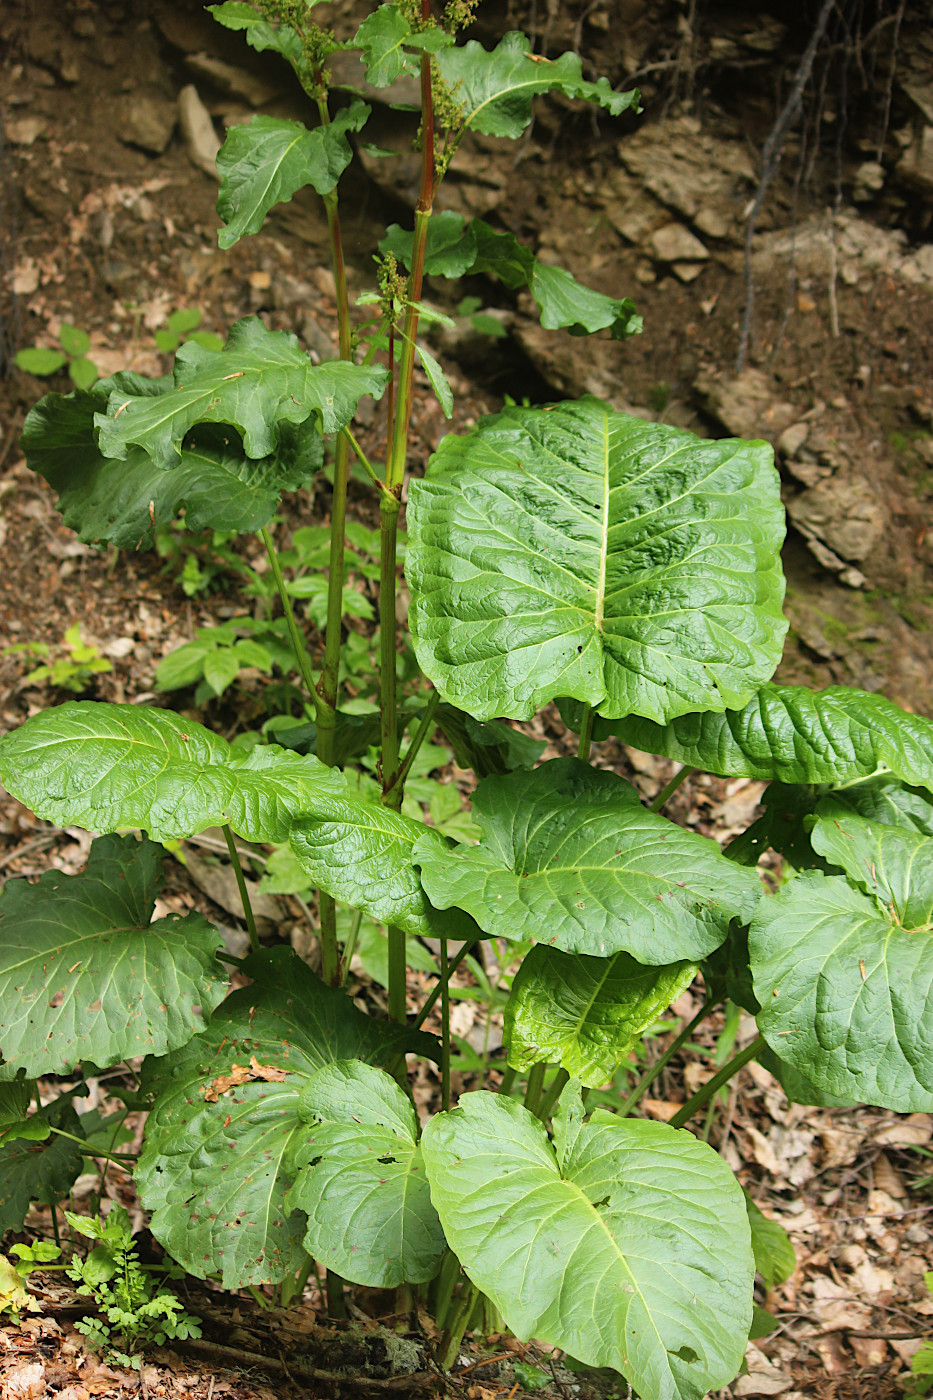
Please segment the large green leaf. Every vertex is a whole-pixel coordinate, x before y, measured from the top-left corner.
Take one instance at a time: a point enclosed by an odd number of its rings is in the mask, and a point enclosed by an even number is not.
[[[528,953],[514,979],[506,1006],[504,1036],[510,1065],[523,1073],[538,1061],[556,1062],[590,1088],[607,1082],[641,1036],[692,981],[698,967],[686,961],[659,967],[644,967],[624,952],[608,958],[569,954],[539,944]]]
[[[784,520],[770,448],[764,443],[703,440],[683,431],[635,419],[588,398],[543,409],[508,408],[463,437],[448,435],[431,461],[426,480],[412,483],[408,509],[409,535],[406,570],[412,596],[410,623],[418,660],[445,699],[479,718],[530,718],[536,708],[560,694],[589,703],[611,718],[636,713],[662,721],[703,706],[719,710],[740,704],[771,674],[780,656],[786,624],[781,614],[783,583],[779,555]]]
[[[84,874],[68,877],[50,870],[34,884],[25,879],[9,880],[0,898],[0,1050],[5,1078],[23,1068],[29,1076],[67,1073],[86,1059],[105,1067],[134,1056],[178,1050],[202,1027],[224,995],[229,977],[213,957],[222,937],[201,914],[170,915],[151,923],[156,897],[162,883],[162,848],[149,841],[111,835],[93,842]]]
[[[216,210],[226,226],[218,232],[218,245],[226,250],[243,236],[258,232],[271,207],[289,201],[299,189],[311,185],[321,196],[333,190],[345,168],[351,163],[353,152],[345,133],[362,129],[372,109],[357,98],[338,111],[330,122],[310,130],[300,122],[256,114],[249,122],[231,127],[216,160],[221,181]]]
[[[580,1122],[579,1087],[567,1086],[555,1132],[556,1154],[540,1122],[511,1099],[487,1093],[467,1093],[453,1112],[435,1116],[425,1129],[422,1145],[434,1202],[449,1242],[470,1278],[493,1302],[520,1341],[531,1337],[562,1347],[589,1366],[619,1369],[646,1400],[697,1400],[732,1380],[742,1361],[752,1313],[753,1263],[744,1198],[731,1172],[717,1154],[685,1132],[642,1120]]]
[[[643,809],[636,790],[622,778],[571,758],[555,760],[535,770],[484,779],[474,794],[473,816],[484,832],[480,845],[449,852],[434,842],[420,841],[413,852],[428,897],[439,909],[454,906],[468,911],[487,934],[519,940],[536,940],[568,951],[604,957],[622,951],[651,966],[701,958],[723,942],[732,916],[748,922],[761,894],[758,874],[726,860],[713,842]]]
[[[742,710],[734,707],[721,714],[683,714],[662,725],[632,715],[620,723],[597,724],[599,734],[614,733],[633,747],[664,755],[716,774],[780,780],[786,784],[843,783],[888,769],[906,782],[933,789],[933,721],[904,711],[892,702],[877,695],[836,686],[817,692],[805,687],[764,684]]]
[[[639,332],[643,325],[632,300],[614,298],[581,285],[567,270],[543,264],[509,232],[500,232],[478,218],[467,223],[463,216],[449,210],[433,216],[428,226],[424,273],[456,278],[471,274],[493,274],[512,290],[528,286],[539,308],[542,325],[549,329],[567,328],[574,334],[587,334],[608,328],[613,339]],[[382,253],[391,252],[410,269],[414,236],[396,224],[390,226],[379,246]]]
[[[57,1204],[68,1192],[81,1172],[83,1161],[80,1145],[70,1139],[83,1137],[80,1121],[71,1103],[63,1097],[38,1110],[35,1117],[51,1131],[44,1141],[22,1137],[0,1141],[0,1239],[9,1230],[21,1230],[32,1200],[46,1204]]]
[[[298,1112],[310,1128],[289,1165],[297,1178],[288,1195],[286,1205],[306,1212],[309,1220],[304,1245],[310,1255],[351,1282],[373,1287],[394,1287],[403,1282],[428,1282],[437,1272],[446,1244],[430,1195],[418,1140],[418,1119],[410,1099],[387,1073],[356,1060],[337,1062],[318,1071],[303,1092]]]
[[[615,116],[629,109],[639,110],[638,91],[615,92],[604,77],[592,83],[582,78],[582,63],[578,54],[567,52],[554,61],[531,54],[531,42],[523,33],[511,32],[503,37],[494,50],[487,51],[476,41],[440,51],[435,61],[460,111],[460,120],[465,128],[489,135],[518,138],[531,121],[531,100],[534,95],[552,91],[597,104]]]
[[[217,1271],[228,1288],[277,1281],[301,1266],[304,1219],[286,1204],[291,1156],[311,1132],[298,1113],[302,1094],[317,1071],[335,1060],[361,1058],[381,1063],[406,1050],[434,1054],[434,1040],[399,1025],[376,1021],[357,1010],[343,992],[326,987],[290,950],[280,948],[251,959],[243,970],[255,979],[252,985],[233,993],[214,1014],[206,1031],[169,1058],[146,1062],[143,1085],[157,1094],[137,1172],[137,1183],[143,1205],[153,1211],[152,1231],[170,1254],[190,1272],[201,1279]]]
[[[114,389],[140,393],[138,378],[132,391],[126,384],[127,376],[121,374],[97,383],[91,391],[46,395],[26,416],[22,441],[28,466],[45,478],[57,493],[63,522],[87,542],[109,541],[124,549],[151,545],[155,527],[170,522],[184,506],[187,526],[195,533],[206,528],[240,532],[255,532],[271,519],[284,491],[292,491],[309,482],[323,462],[323,443],[314,421],[280,425],[276,452],[258,461],[245,456],[237,434],[221,424],[196,427],[183,442],[180,463],[168,473],[154,464],[142,447],[129,448],[125,461],[106,457],[97,448],[94,415],[105,410],[109,395]],[[163,395],[173,390],[171,378],[150,382]]]
[[[245,758],[237,755],[228,743],[199,724],[168,711],[137,706],[88,702],[70,702],[35,715],[18,729],[0,738],[0,781],[39,816],[62,826],[77,824],[97,833],[132,827],[144,829],[157,841],[192,836],[212,825],[228,823],[247,840],[285,842],[292,818],[312,806],[318,797],[342,793],[345,779],[312,756],[301,756],[274,746],[256,746]]]
[[[914,832],[933,838],[933,794],[925,788],[906,784],[892,774],[884,773],[831,792],[819,799],[816,809],[822,817],[830,815],[828,807],[824,810],[822,803],[844,808],[847,814]]]
[[[169,469],[180,465],[185,435],[201,422],[229,424],[240,432],[247,457],[263,459],[275,452],[281,423],[299,424],[316,415],[324,432],[334,432],[352,418],[361,396],[381,397],[387,377],[383,369],[359,366],[338,359],[314,366],[293,335],[267,330],[260,318],[248,317],[233,325],[223,351],[206,351],[190,340],[176,354],[173,392],[158,397],[115,391],[110,394],[106,414],[95,414],[100,451],[106,456],[124,460],[133,446],[143,447],[156,466]]]
[[[761,1004],[758,1026],[776,1055],[800,1073],[816,1089],[843,1100],[866,1102],[904,1112],[933,1109],[933,1009],[933,841],[921,834],[857,817],[831,801],[820,804],[820,816],[812,833],[813,846],[833,864],[843,867],[854,883],[816,871],[803,872],[771,899],[763,900],[750,928],[749,945],[756,994]]]
[[[762,796],[763,814],[728,846],[727,855],[746,864],[755,864],[764,848],[770,847],[781,854],[795,870],[820,869],[829,874],[832,866],[814,849],[811,838],[814,817],[823,802],[830,800],[847,814],[933,836],[933,800],[927,790],[904,783],[891,772],[883,772],[829,791],[822,785],[791,785],[773,781]]]
[[[313,804],[313,812],[293,822],[288,840],[311,883],[381,922],[418,936],[464,938],[479,935],[474,925],[459,910],[443,915],[426,899],[412,855],[416,842],[443,859],[452,844],[437,831],[412,818],[350,793],[337,798],[322,797]]]

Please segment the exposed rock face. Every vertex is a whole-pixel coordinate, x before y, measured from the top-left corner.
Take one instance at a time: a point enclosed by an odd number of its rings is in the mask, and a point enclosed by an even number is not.
[[[836,553],[849,561],[860,561],[866,559],[880,540],[885,527],[885,512],[869,482],[862,476],[834,477],[818,483],[787,503],[788,512],[795,525],[823,540]]]
[[[731,378],[718,378],[711,373],[701,372],[694,381],[694,389],[704,409],[719,421],[728,432],[737,437],[778,439],[800,414],[792,404],[776,401],[773,382],[769,376],[760,370],[750,367]]]
[[[757,177],[747,145],[739,141],[731,142],[706,134],[695,117],[683,116],[658,125],[648,125],[621,141],[617,150],[622,165],[660,205],[679,214],[711,237],[741,241],[741,210]]]

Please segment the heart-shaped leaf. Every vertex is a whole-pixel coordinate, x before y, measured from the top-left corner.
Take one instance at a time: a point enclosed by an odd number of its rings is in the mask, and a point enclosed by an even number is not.
[[[755,990],[762,1007],[757,1024],[774,1052],[818,1089],[845,1101],[861,1101],[905,1112],[933,1109],[933,1068],[928,1051],[933,1027],[933,841],[920,834],[855,817],[830,802],[813,830],[813,846],[855,882],[809,870],[791,881],[773,898],[763,900],[750,927],[749,943]]]
[[[435,830],[414,819],[375,802],[348,793],[338,798],[320,797],[309,814],[293,822],[288,840],[310,882],[338,899],[360,909],[379,922],[399,928],[416,936],[463,938],[479,936],[478,929],[457,909],[451,914],[440,913],[425,896],[411,853],[416,843],[443,858],[451,843]]]
[[[815,692],[805,687],[765,684],[742,709],[732,708],[721,714],[695,713],[673,717],[670,723],[660,724],[632,715],[618,723],[606,724],[597,719],[594,737],[616,734],[627,744],[648,752],[659,753],[715,774],[780,780],[786,784],[844,783],[876,773],[883,766],[907,782],[933,789],[933,720],[907,713],[884,697],[838,686]]]
[[[318,1071],[302,1094],[298,1113],[309,1126],[308,1135],[289,1164],[296,1177],[285,1204],[307,1212],[308,1224],[304,1245],[309,1254],[343,1277],[364,1286],[390,1288],[403,1282],[424,1283],[435,1276],[447,1246],[430,1195],[418,1140],[418,1119],[410,1099],[387,1073],[357,1060],[337,1062]]]
[[[225,994],[228,978],[213,956],[223,939],[201,914],[169,915],[151,924],[156,896],[162,884],[162,848],[149,841],[108,835],[92,844],[84,874],[68,877],[50,870],[35,883],[20,878],[8,881],[0,899],[0,1071],[5,1078],[24,1068],[28,1076],[68,1073],[86,1059],[103,1066],[148,1053],[159,1055],[180,1048],[200,1029]]]
[[[18,729],[0,738],[0,781],[39,816],[63,826],[78,825],[99,833],[130,827],[146,830],[155,840],[186,838],[214,825],[228,823],[246,840],[285,842],[293,817],[312,806],[317,796],[341,794],[346,780],[311,755],[303,757],[274,746],[256,746],[245,758],[236,755],[228,743],[199,724],[168,711],[138,706],[85,702],[70,702],[35,715]]]
[[[433,1199],[450,1245],[471,1279],[491,1299],[520,1341],[533,1337],[564,1349],[589,1366],[620,1370],[640,1394],[655,1400],[697,1400],[731,1381],[741,1364],[752,1315],[753,1262],[746,1209],[741,1189],[721,1157],[687,1133],[644,1120],[580,1121],[579,1086],[572,1109],[572,1084],[563,1093],[552,1147],[540,1122],[511,1099],[488,1093],[466,1093],[453,1112],[435,1116],[425,1129],[422,1146]]]
[[[122,548],[134,549],[152,544],[155,527],[170,522],[184,505],[187,528],[196,533],[206,528],[240,532],[255,532],[271,519],[284,491],[296,490],[310,481],[323,462],[323,442],[313,418],[301,424],[281,423],[275,453],[257,460],[245,456],[237,434],[224,425],[199,425],[184,439],[179,463],[169,473],[154,464],[142,447],[131,447],[123,461],[104,456],[96,445],[95,416],[106,410],[110,392],[145,393],[140,377],[119,374],[97,384],[91,392],[45,396],[26,416],[22,441],[28,466],[45,478],[57,493],[63,522],[85,542],[109,541]],[[148,381],[155,398],[172,392],[171,379]]]
[[[326,987],[290,950],[281,948],[250,958],[244,969],[254,983],[232,994],[214,1014],[206,1031],[169,1058],[146,1061],[143,1083],[158,1096],[146,1124],[146,1137],[136,1176],[141,1200],[153,1212],[152,1231],[172,1257],[198,1278],[218,1271],[227,1289],[278,1281],[301,1266],[304,1219],[285,1203],[293,1177],[287,1164],[312,1131],[299,1114],[300,1098],[317,1071],[333,1061],[360,1058],[384,1064],[406,1050],[434,1057],[433,1038],[362,1014],[342,991]]]
[[[362,129],[370,114],[370,106],[358,99],[338,111],[330,122],[310,130],[300,122],[256,114],[248,122],[231,127],[216,160],[221,182],[216,211],[226,226],[218,234],[219,247],[227,249],[245,235],[258,232],[272,206],[290,201],[298,190],[311,185],[321,196],[332,191],[354,155],[345,133]]]
[[[257,460],[275,453],[281,423],[301,424],[315,415],[324,432],[333,432],[352,419],[361,396],[381,397],[387,378],[386,370],[334,359],[314,366],[294,335],[268,331],[260,319],[253,317],[236,322],[222,351],[208,351],[189,340],[176,354],[173,392],[156,397],[112,391],[105,414],[94,414],[101,454],[124,461],[133,446],[143,447],[157,467],[171,469],[181,464],[183,440],[191,429],[201,423],[231,424],[241,435],[246,455]]]
[[[558,759],[534,770],[485,779],[474,793],[473,816],[484,832],[480,845],[448,852],[436,842],[420,841],[413,852],[427,896],[439,909],[454,906],[469,912],[486,933],[517,940],[533,939],[572,952],[605,956],[623,951],[649,966],[701,958],[723,942],[732,916],[748,922],[761,894],[758,874],[726,860],[715,843],[643,809],[635,789],[619,776],[572,759]]]
[[[536,708],[559,694],[589,703],[608,716],[642,714],[663,721],[701,706],[720,710],[743,703],[777,665],[786,624],[781,614],[783,583],[779,557],[783,515],[770,448],[764,443],[702,440],[680,430],[631,418],[589,398],[542,409],[511,408],[484,420],[466,437],[446,436],[430,464],[427,479],[411,484],[406,572],[412,595],[410,625],[418,660],[445,699],[479,718],[530,718]]]
[[[578,54],[568,52],[553,60],[531,54],[531,42],[523,33],[510,32],[489,52],[475,41],[443,50],[437,55],[437,65],[459,109],[459,120],[465,128],[493,136],[518,138],[531,121],[531,101],[534,95],[552,91],[591,102],[607,110],[614,116],[631,109],[639,110],[639,92],[615,92],[604,77],[592,83],[582,78],[582,63]]]
[[[606,1083],[642,1035],[693,980],[697,966],[685,961],[661,967],[644,967],[624,952],[607,959],[568,953],[540,945],[528,952],[514,979],[505,1011],[504,1039],[508,1050],[508,1064],[522,1073],[538,1061],[556,1062],[588,1088]]]

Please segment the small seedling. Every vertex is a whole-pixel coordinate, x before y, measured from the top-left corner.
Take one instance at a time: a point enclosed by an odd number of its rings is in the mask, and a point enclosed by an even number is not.
[[[179,308],[169,316],[166,327],[155,331],[154,337],[157,348],[163,353],[174,353],[183,342],[192,341],[208,351],[220,351],[223,347],[223,339],[214,333],[196,330],[202,319],[201,309],[195,308]]]
[[[86,355],[91,346],[90,338],[86,331],[69,323],[63,322],[60,327],[58,337],[61,348],[34,346],[25,348],[18,352],[15,358],[16,366],[28,373],[41,377],[49,377],[66,366],[69,377],[77,389],[87,390],[98,380],[99,374],[96,366]]]
[[[43,663],[24,677],[23,685],[37,685],[47,682],[52,686],[80,694],[87,690],[94,676],[112,671],[111,662],[100,655],[98,647],[82,640],[80,624],[76,623],[66,630],[62,644],[57,649],[40,642],[17,643],[4,649],[3,656],[20,653],[31,656],[44,658]]]
[[[201,1337],[199,1319],[187,1314],[178,1298],[139,1263],[128,1214],[122,1206],[114,1206],[104,1222],[66,1210],[65,1215],[72,1228],[97,1243],[84,1260],[74,1256],[67,1272],[78,1285],[77,1292],[94,1300],[99,1316],[81,1318],[74,1324],[92,1350],[102,1352],[107,1360],[139,1370],[145,1348],[164,1345],[167,1340]],[[169,1276],[182,1277],[182,1271],[170,1268]]]
[[[505,338],[509,335],[499,316],[482,309],[483,305],[482,300],[475,296],[466,296],[458,303],[457,310],[458,315],[468,319],[473,330],[480,334],[495,338]]]

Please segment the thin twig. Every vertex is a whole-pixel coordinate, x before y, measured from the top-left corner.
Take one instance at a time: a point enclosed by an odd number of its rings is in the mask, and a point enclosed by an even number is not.
[[[906,8],[906,0],[900,0],[898,10],[894,18],[894,32],[892,38],[891,62],[886,91],[884,108],[877,152],[877,163],[881,165],[889,123],[895,74],[898,39]]]
[[[413,1393],[437,1385],[437,1376],[431,1371],[423,1371],[383,1378],[378,1378],[350,1372],[334,1372],[294,1362],[288,1367],[279,1359],[257,1352],[203,1340],[175,1338],[171,1346],[177,1350],[186,1350],[195,1354],[249,1367],[260,1368],[281,1376],[289,1376],[304,1381],[326,1382],[336,1390],[337,1386],[365,1393],[369,1390],[379,1393]]]
[[[746,363],[754,306],[754,281],[752,271],[752,248],[755,231],[769,185],[778,167],[786,135],[797,115],[806,85],[809,80],[818,48],[837,0],[824,0],[816,25],[801,60],[788,98],[768,136],[762,152],[762,170],[758,188],[748,220],[745,244],[745,307],[736,364],[737,372],[741,372]]]
[[[0,858],[0,870],[26,854],[44,849],[53,844],[60,834],[65,834],[61,831],[57,830],[34,838]]]

